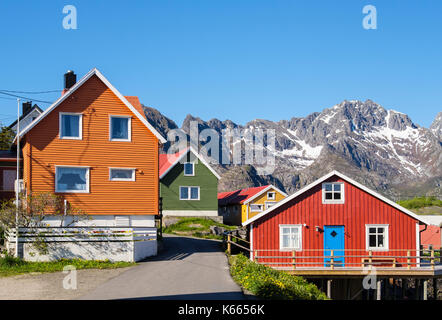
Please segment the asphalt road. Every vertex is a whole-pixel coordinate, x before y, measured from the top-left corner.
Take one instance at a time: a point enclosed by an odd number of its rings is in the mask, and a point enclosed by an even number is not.
[[[173,299],[180,300],[184,299],[197,300],[239,300],[246,299],[240,288],[232,279],[229,273],[227,258],[222,251],[220,242],[211,240],[200,239],[167,235],[164,235],[163,248],[158,256],[149,258],[119,275],[103,283],[79,299],[157,299],[162,300]]]

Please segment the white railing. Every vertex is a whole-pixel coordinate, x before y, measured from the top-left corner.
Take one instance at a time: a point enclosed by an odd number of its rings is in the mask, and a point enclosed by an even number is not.
[[[98,242],[107,241],[111,242],[120,241],[142,241],[157,240],[157,232],[155,228],[114,227],[43,227],[41,228],[19,228],[19,242],[34,242],[38,240],[43,240],[46,242]],[[11,243],[16,243],[16,236],[15,229],[11,229],[6,235],[6,240]]]

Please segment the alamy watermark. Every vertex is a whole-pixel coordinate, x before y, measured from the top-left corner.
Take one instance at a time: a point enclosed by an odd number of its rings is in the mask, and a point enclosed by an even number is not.
[[[362,12],[365,15],[362,21],[362,25],[364,29],[368,30],[373,29],[377,29],[377,10],[375,6],[373,5],[367,5],[363,7]]]
[[[367,273],[367,275],[363,278],[362,285],[363,289],[368,290],[373,289],[377,289],[377,275],[376,268],[371,266],[369,267],[364,267],[363,269],[363,273]]]
[[[68,274],[64,277],[62,285],[65,290],[76,290],[77,288],[77,271],[75,266],[71,265],[68,265],[63,268],[63,273]]]
[[[189,135],[180,129],[170,130],[167,137],[170,144],[167,153],[172,161],[176,154],[180,154],[190,147],[195,151],[210,164],[233,165],[253,165],[259,175],[269,175],[273,173],[275,169],[275,129],[264,129],[250,127],[242,129],[236,128],[228,128],[222,129],[220,133],[213,129],[207,128],[199,131],[198,121],[191,121],[189,127]],[[184,158],[180,162],[187,162]]]
[[[67,14],[65,15],[62,21],[63,28],[67,30],[71,29],[75,29],[74,30],[78,28],[77,21],[77,10],[75,6],[71,5],[65,5],[62,10],[63,14]]]

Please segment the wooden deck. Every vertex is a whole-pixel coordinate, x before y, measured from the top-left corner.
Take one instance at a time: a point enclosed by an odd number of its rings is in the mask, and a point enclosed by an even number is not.
[[[299,267],[295,269],[291,268],[285,268],[281,267],[279,268],[273,267],[276,269],[285,271],[291,274],[312,278],[320,278],[324,277],[331,278],[337,278],[346,277],[344,278],[355,277],[357,278],[366,276],[370,273],[375,274],[380,277],[401,278],[442,278],[442,265],[436,265],[434,270],[430,267],[426,267],[410,268],[412,269],[398,267],[394,268],[374,268],[370,270],[366,268],[336,267],[332,269],[324,267]]]

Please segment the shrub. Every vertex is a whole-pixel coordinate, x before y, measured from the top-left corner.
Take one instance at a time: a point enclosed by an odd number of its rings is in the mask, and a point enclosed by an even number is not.
[[[442,206],[442,200],[440,200],[433,196],[427,197],[421,196],[423,197],[417,197],[410,199],[406,200],[398,201],[398,204],[408,209],[417,209],[425,207],[434,206]]]
[[[245,289],[249,291],[258,297],[263,299],[274,300],[327,300],[326,295],[317,288],[314,284],[307,282],[304,278],[291,275],[285,272],[276,270],[271,268],[251,261],[243,255],[240,254],[235,256],[231,256],[229,259],[231,267],[230,269],[233,279]]]

